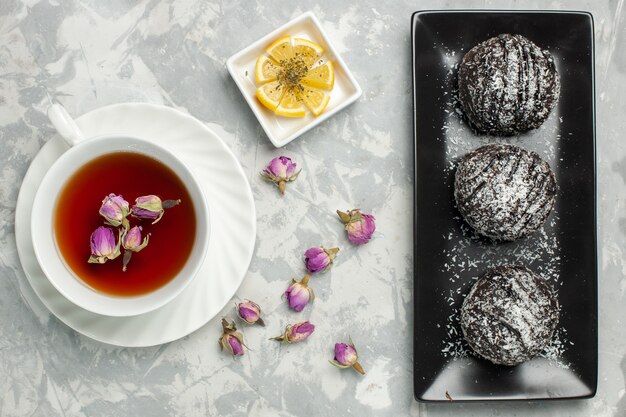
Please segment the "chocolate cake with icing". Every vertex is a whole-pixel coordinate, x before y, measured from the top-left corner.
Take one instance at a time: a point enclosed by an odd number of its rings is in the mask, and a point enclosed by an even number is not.
[[[517,146],[506,144],[490,144],[481,147],[465,155],[458,164],[455,176],[454,193],[458,210],[469,225],[473,227],[479,234],[498,240],[512,241],[527,236],[541,227],[548,217],[554,205],[557,188],[554,174],[548,163],[541,159],[536,153],[527,151]]]
[[[461,311],[461,326],[466,341],[478,355],[496,364],[512,366],[525,362],[540,353],[550,342],[559,320],[559,305],[553,290],[545,280],[525,267],[520,266],[504,265],[492,269],[476,282],[465,299]]]
[[[558,101],[560,90],[559,76],[552,55],[521,35],[501,34],[477,45],[463,56],[458,75],[459,98],[463,109],[471,124],[480,132],[495,135],[511,135],[537,128],[544,122]]]

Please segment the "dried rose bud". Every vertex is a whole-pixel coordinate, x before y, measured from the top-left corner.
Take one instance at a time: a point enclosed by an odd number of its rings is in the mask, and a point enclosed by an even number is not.
[[[261,312],[259,305],[247,299],[237,305],[237,311],[240,318],[245,322],[252,325],[256,323],[264,327],[264,322],[260,316]]]
[[[96,263],[103,264],[108,260],[117,258],[120,254],[121,234],[117,241],[114,233],[111,228],[104,226],[100,226],[92,233],[90,238],[91,254],[90,258],[88,259],[88,263]]]
[[[308,338],[315,330],[315,326],[308,321],[303,321],[305,322],[300,322],[293,325],[288,325],[284,331],[283,335],[272,338],[270,340],[282,341],[286,343],[295,343],[300,342]]]
[[[123,265],[122,270],[126,271],[128,263],[130,262],[133,252],[138,252],[147,246],[149,239],[149,234],[142,240],[142,234],[141,236],[142,226],[134,226],[127,231],[122,238],[122,245],[125,250],[123,258]]]
[[[229,334],[224,336],[227,344],[227,348],[233,356],[244,356],[244,350],[242,342],[238,336],[233,334]]]
[[[285,194],[286,184],[288,182],[295,181],[301,170],[296,171],[296,164],[289,157],[283,156],[279,156],[279,157],[272,159],[265,169],[261,172],[261,176],[267,180],[272,182],[277,185],[281,194]]]
[[[129,213],[129,204],[122,196],[111,193],[103,199],[102,204],[99,210],[99,214],[103,216],[107,224],[117,227],[124,223]]]
[[[375,219],[372,215],[362,213],[359,209],[353,209],[347,213],[337,210],[337,213],[344,224],[348,235],[348,239],[353,243],[358,245],[367,243],[371,238],[375,230],[376,230]]]
[[[234,357],[244,355],[244,348],[243,335],[237,331],[236,325],[234,321],[230,323],[225,319],[223,317],[222,321],[223,333],[219,340],[219,344],[222,351],[225,349]]]
[[[292,283],[285,292],[284,295],[288,301],[289,307],[298,312],[302,311],[305,306],[311,301],[312,302],[315,298],[313,289],[307,286],[310,277],[308,274],[303,277],[301,281],[299,282],[292,278]]]
[[[136,198],[135,203],[131,210],[131,214],[136,218],[148,220],[153,220],[152,224],[157,223],[162,217],[165,211],[165,210],[180,204],[181,200],[168,200],[162,201],[157,195],[148,195]]]
[[[331,267],[336,256],[339,251],[339,248],[324,249],[323,247],[311,247],[304,253],[306,270],[307,269],[310,273],[325,272]]]
[[[329,361],[332,365],[343,369],[352,367],[358,372],[364,376],[365,372],[362,367],[358,362],[358,354],[353,343],[351,339],[349,344],[341,343],[335,343],[335,353],[334,360]]]
[[[133,226],[124,236],[122,242],[124,249],[135,252],[139,252],[148,245],[149,235],[146,235],[142,242],[142,233],[141,235],[142,227],[140,226]]]

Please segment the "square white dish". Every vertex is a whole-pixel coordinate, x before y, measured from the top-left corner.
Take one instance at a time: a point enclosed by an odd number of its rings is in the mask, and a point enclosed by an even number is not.
[[[228,70],[273,145],[277,147],[282,147],[310,129],[326,120],[358,99],[362,95],[362,90],[339,54],[330,42],[319,21],[311,12],[306,12],[263,37],[244,49],[230,57],[227,61]],[[254,77],[256,60],[273,41],[284,36],[290,36],[304,38],[317,43],[324,48],[324,54],[328,60],[332,61],[335,73],[334,87],[330,92],[330,101],[323,113],[316,117],[309,113],[304,118],[289,118],[275,115],[272,111],[263,106],[257,99],[255,94],[257,87]]]

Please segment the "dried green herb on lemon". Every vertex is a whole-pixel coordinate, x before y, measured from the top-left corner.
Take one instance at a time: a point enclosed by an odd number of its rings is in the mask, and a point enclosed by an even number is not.
[[[324,50],[321,46],[307,39],[285,36],[272,43],[258,59],[255,68],[255,81],[259,86],[256,91],[256,96],[261,103],[277,115],[288,117],[304,117],[309,110],[314,116],[320,115],[328,105],[330,98],[329,91],[334,87],[334,71],[331,61],[323,59]]]

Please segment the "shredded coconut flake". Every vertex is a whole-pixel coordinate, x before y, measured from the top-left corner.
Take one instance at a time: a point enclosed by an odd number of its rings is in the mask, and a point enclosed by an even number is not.
[[[557,205],[545,224],[529,238],[510,243],[498,244],[479,236],[458,215],[454,226],[442,231],[442,236],[448,243],[441,255],[448,261],[441,265],[440,271],[448,276],[452,290],[440,293],[440,297],[448,308],[440,324],[446,329],[446,336],[442,342],[441,354],[445,357],[461,359],[474,354],[463,337],[460,325],[460,308],[465,297],[477,279],[489,269],[502,264],[523,264],[548,281],[555,290],[558,299],[558,290],[563,284],[561,275],[561,251],[558,235],[558,207]],[[458,66],[464,51],[447,50],[444,62],[445,79],[440,79],[442,94],[438,99],[445,114],[445,119],[437,140],[445,143],[444,186],[449,188],[450,204],[454,204],[452,183],[459,158],[472,150],[489,143],[502,142],[502,138],[484,135],[477,135],[468,127],[458,97],[457,80]],[[553,167],[558,159],[557,144],[560,139],[559,124],[563,122],[555,117],[550,117],[539,129],[526,133],[523,140],[514,136],[507,139],[509,143],[517,144],[537,153]],[[571,343],[564,327],[559,325],[548,347],[539,355],[562,367],[569,367],[569,363],[563,359]],[[470,246],[479,248],[469,251]]]

